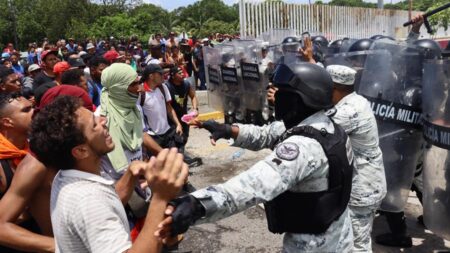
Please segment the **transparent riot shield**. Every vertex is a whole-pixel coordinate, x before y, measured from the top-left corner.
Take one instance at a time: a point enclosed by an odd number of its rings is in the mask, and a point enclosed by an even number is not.
[[[223,86],[222,100],[222,104],[226,123],[244,122],[245,118],[245,107],[242,105],[241,96],[242,91],[240,83],[241,81],[238,74],[238,69],[237,69],[239,57],[236,53],[236,48],[234,43],[223,43],[215,46],[215,48],[219,51],[220,55],[220,68],[221,78]]]
[[[262,44],[254,40],[236,40],[235,43],[237,54],[239,58],[238,65],[238,74],[241,81],[243,93],[242,98],[243,106],[245,107],[246,123],[261,125],[268,122],[267,114],[269,107],[266,98],[266,89],[269,84],[268,76],[264,74],[265,68],[262,64],[262,59],[263,51]]]
[[[368,56],[372,55],[378,52],[373,50],[369,50],[367,51],[363,51],[351,52],[343,53],[329,54],[325,56],[324,64],[325,66],[334,65],[342,65],[350,67],[357,71],[354,86],[356,91],[358,91],[362,73],[363,72],[365,63]]]
[[[292,36],[297,36],[296,31],[291,29],[271,29],[261,34],[257,37],[257,40],[261,40],[269,43],[269,45],[275,45],[280,44],[283,40],[284,38]]]
[[[450,240],[450,99],[449,95],[450,89],[450,60],[433,60],[424,63],[423,90],[423,126],[424,136],[428,144],[424,156],[424,171],[423,208],[424,220],[427,228],[445,239]]]
[[[409,194],[415,170],[423,142],[422,133],[420,122],[421,116],[421,93],[422,63],[418,49],[405,45],[387,42],[375,41],[373,47],[376,53],[367,55],[357,92],[368,99],[371,104],[378,126],[380,147],[382,151],[387,183],[387,194],[381,205],[382,210],[394,212],[403,211]]]
[[[208,90],[208,101],[210,106],[216,110],[223,111],[222,103],[223,91],[223,86],[221,83],[221,78],[220,67],[221,59],[219,50],[215,48],[207,47],[203,47],[202,51],[203,55],[205,70],[205,74]]]

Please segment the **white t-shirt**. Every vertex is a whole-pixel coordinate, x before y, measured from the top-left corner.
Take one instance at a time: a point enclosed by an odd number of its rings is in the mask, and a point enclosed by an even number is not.
[[[145,97],[144,105],[142,106],[143,118],[144,129],[147,129],[147,133],[151,135],[161,135],[167,132],[170,128],[170,126],[167,118],[167,114],[166,103],[171,103],[171,96],[167,87],[163,82],[162,86],[165,92],[165,100],[160,88],[156,88],[152,90],[146,92]],[[140,96],[137,102],[139,106],[141,103],[142,96]]]
[[[130,237],[129,225],[124,208],[115,190],[113,181],[105,179],[97,175],[76,170],[61,170],[55,177],[53,181],[51,193],[51,218],[57,252],[71,253],[88,252],[100,253],[123,252],[130,248],[132,244]]]

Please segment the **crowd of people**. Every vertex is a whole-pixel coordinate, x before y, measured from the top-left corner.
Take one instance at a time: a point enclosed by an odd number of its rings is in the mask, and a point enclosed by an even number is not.
[[[239,37],[218,35],[200,40],[194,38],[178,40],[173,32],[165,38],[158,34],[149,39],[147,52],[134,36],[127,42],[112,39],[95,42],[77,43],[71,38],[51,44],[45,40],[41,48],[31,43],[24,63],[11,43],[3,52],[0,69],[0,252],[152,252],[169,251],[176,248],[189,226],[224,218],[264,201],[270,232],[285,234],[283,252],[372,252],[371,233],[374,216],[386,194],[386,181],[375,116],[367,99],[355,93],[357,71],[348,66],[335,64],[324,67],[316,62],[311,39],[299,51],[303,61],[275,63],[267,100],[274,104],[276,121],[268,125],[223,124],[213,121],[202,122],[195,119],[199,112],[196,89],[207,89],[202,48]],[[266,158],[224,183],[196,190],[188,182],[189,167],[202,165],[202,159],[188,156],[185,150],[191,124],[210,131],[212,144],[220,138],[234,139],[233,145],[253,150],[268,148],[273,150]],[[423,18],[419,15],[409,39],[416,39]],[[186,115],[193,116],[193,120],[186,120]],[[187,81],[192,76],[196,83]]]
[[[66,216],[50,217],[50,205],[54,196],[49,187],[55,183],[59,175],[86,166],[82,171],[98,175],[97,180],[79,172],[67,178],[71,183],[73,178],[86,179],[105,185],[95,188],[100,192],[108,191],[112,199],[110,186],[114,185],[120,201],[104,202],[105,206],[113,203],[116,208],[110,215],[120,214],[122,220],[116,229],[120,232],[114,240],[120,240],[124,249],[131,244],[126,235],[130,233],[139,250],[162,246],[155,240],[145,240],[158,220],[144,218],[175,196],[177,190],[192,191],[192,187],[187,181],[187,164],[191,167],[202,165],[201,157],[189,157],[184,148],[189,138],[189,125],[181,118],[187,114],[195,118],[198,114],[197,89],[206,89],[201,52],[201,48],[223,40],[221,35],[211,41],[207,38],[201,39],[178,40],[173,32],[165,39],[158,34],[150,38],[148,52],[133,36],[127,43],[110,38],[106,41],[78,43],[72,38],[51,44],[45,38],[41,48],[31,42],[26,58],[9,43],[2,53],[0,69],[0,107],[2,119],[9,122],[1,125],[1,168],[0,173],[1,213],[0,252],[12,252],[33,251],[46,252],[63,251],[78,252],[93,251],[116,252],[105,247],[103,243],[91,244],[82,249],[75,245],[57,245],[51,237],[54,233],[56,220]],[[177,244],[180,238],[176,236],[165,241],[165,248]],[[84,148],[78,150],[84,154],[73,158],[70,153],[75,146]],[[87,196],[80,192],[77,199],[67,203],[76,204]],[[97,234],[102,228],[97,228],[90,231]],[[67,210],[81,210],[73,205]],[[91,209],[88,217],[96,217]],[[60,104],[51,110],[50,104]],[[99,208],[100,215],[105,215],[104,210]],[[29,135],[33,131],[47,131]],[[119,210],[123,202],[125,209]],[[199,84],[191,83],[194,78]],[[158,175],[166,176],[159,180]],[[95,196],[91,190],[88,195]],[[67,183],[63,178],[61,184]]]

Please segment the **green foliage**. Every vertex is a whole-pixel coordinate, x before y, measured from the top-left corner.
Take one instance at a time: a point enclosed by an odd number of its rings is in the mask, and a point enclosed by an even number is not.
[[[217,32],[224,33],[235,33],[239,31],[238,5],[228,6],[220,0],[200,0],[191,5],[179,8],[170,12],[152,4],[144,4],[142,0],[13,0],[0,0],[0,46],[13,41],[16,35],[21,49],[25,49],[28,42],[40,42],[45,36],[53,42],[61,38],[73,37],[77,39],[94,38],[102,38],[113,36],[117,38],[138,35],[142,41],[146,41],[150,35],[157,33],[167,34],[171,31],[184,32],[201,37]]]
[[[365,2],[362,0],[333,0],[329,2],[329,5],[346,6],[355,7],[372,8],[376,8],[376,4],[372,3]]]
[[[450,8],[449,8],[430,17],[429,20],[430,23],[434,28],[435,31],[438,27],[443,27],[447,32],[449,23],[450,15]],[[426,10],[428,11],[437,8],[449,2],[445,0],[437,0],[433,5]]]
[[[205,22],[203,30],[198,35],[198,37],[206,37],[209,35],[217,33],[226,34],[234,34],[236,31],[236,23],[230,23],[222,21],[212,19]]]

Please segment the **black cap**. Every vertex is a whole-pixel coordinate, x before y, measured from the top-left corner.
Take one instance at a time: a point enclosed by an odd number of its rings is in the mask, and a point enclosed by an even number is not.
[[[150,64],[148,65],[147,65],[144,71],[144,73],[151,74],[157,72],[161,73],[162,75],[164,72],[162,68],[159,64]]]
[[[165,72],[159,64],[150,64],[146,66],[142,74],[141,80],[142,82],[146,80],[150,74],[152,74],[156,72],[163,74]]]
[[[179,67],[177,66],[175,66],[171,68],[169,73],[170,73],[171,76],[173,76],[178,73],[179,73],[183,74],[183,70]]]
[[[84,61],[82,60],[84,59],[78,58],[69,58],[68,61],[69,65],[73,68],[86,67],[86,65]]]

